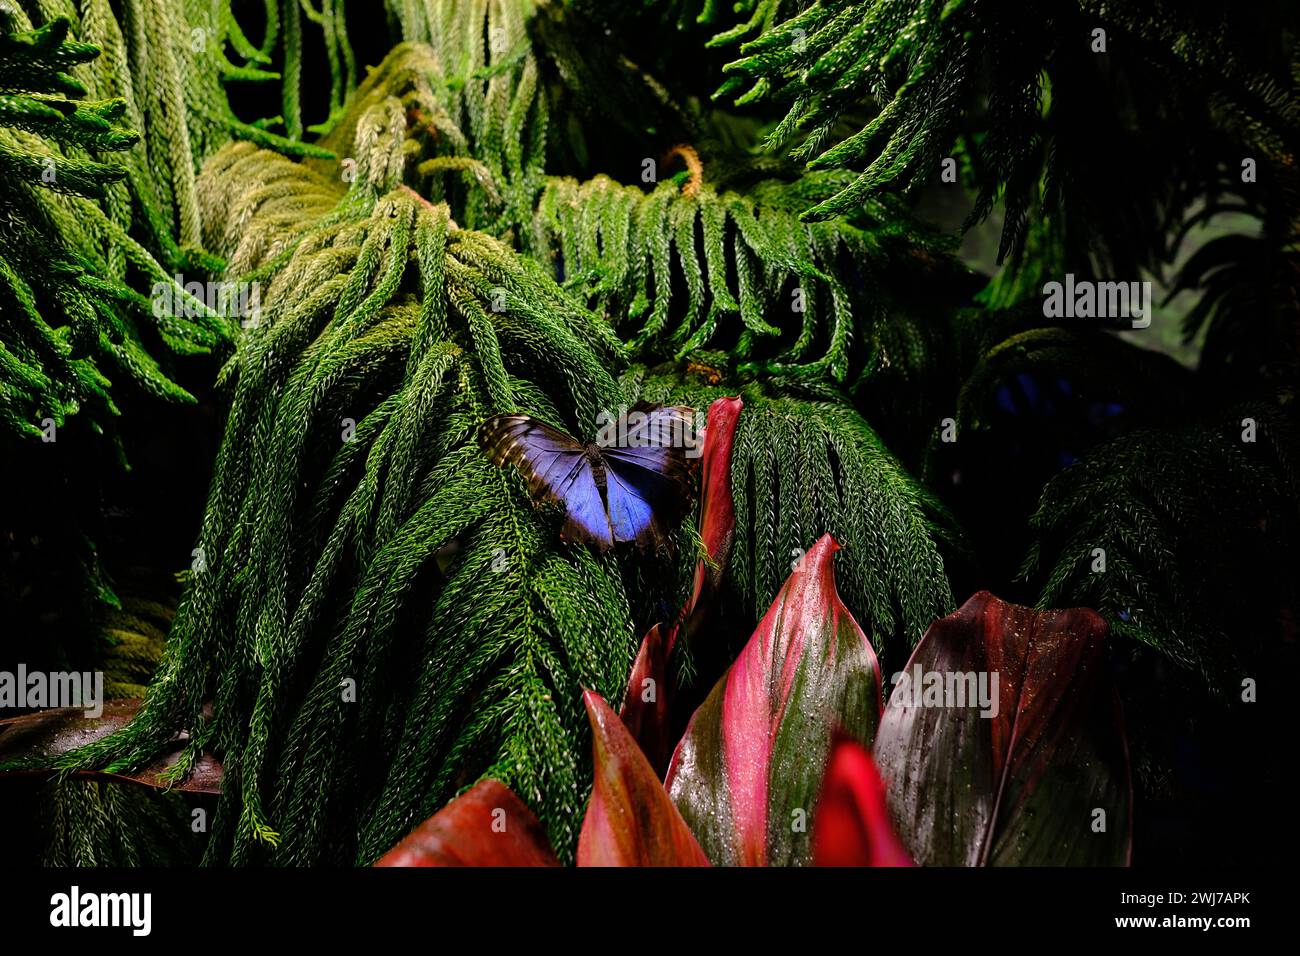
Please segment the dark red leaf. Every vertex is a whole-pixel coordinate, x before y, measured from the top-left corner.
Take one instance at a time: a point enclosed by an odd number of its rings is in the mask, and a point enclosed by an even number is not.
[[[895,687],[876,739],[874,757],[886,782],[891,820],[916,862],[928,865],[1126,865],[1130,857],[1131,787],[1122,716],[1105,661],[1106,622],[1088,609],[1042,611],[1005,603],[981,591],[953,614],[933,623],[913,654],[904,680]],[[948,675],[985,675],[989,715],[982,718],[980,705],[961,706],[955,691],[962,688],[970,705],[970,683]]]
[[[813,855],[817,866],[894,867],[915,865],[889,822],[884,786],[868,751],[855,741],[841,737],[833,746],[814,822]]]
[[[542,827],[533,814],[508,787],[495,780],[481,781],[422,824],[375,863],[376,867],[506,867],[559,866]]]
[[[593,734],[593,788],[579,840],[577,860],[579,866],[708,866],[708,860],[631,735],[600,695],[586,690],[583,696]]]
[[[645,636],[633,665],[619,713],[624,724],[656,771],[666,766],[672,743],[668,727],[669,715],[668,705],[670,688],[665,678],[667,666],[667,651],[660,624],[655,625]]]

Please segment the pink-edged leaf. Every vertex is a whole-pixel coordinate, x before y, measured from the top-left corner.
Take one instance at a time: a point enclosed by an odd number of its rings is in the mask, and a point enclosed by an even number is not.
[[[873,739],[882,707],[879,665],[869,642],[840,599],[834,581],[833,556],[839,545],[827,534],[801,559],[742,652],[694,715],[673,757],[666,780],[669,793],[712,862],[721,865],[801,865],[811,862],[811,820],[835,728],[866,745]]]
[[[452,801],[401,841],[375,863],[375,867],[524,867],[559,866],[540,823],[532,813],[509,788],[495,780],[485,779]]]
[[[721,398],[712,402],[708,410],[702,457],[702,489],[699,531],[709,560],[702,558],[696,564],[691,597],[674,622],[666,627],[657,625],[645,635],[632,669],[618,713],[654,769],[661,774],[666,768],[674,742],[670,730],[672,686],[667,680],[669,658],[682,627],[689,634],[698,628],[725,571],[734,535],[735,516],[731,487],[731,458],[738,418],[744,404],[740,398]]]
[[[52,776],[60,772],[60,759],[68,752],[102,738],[126,726],[135,716],[141,704],[138,699],[113,699],[105,702],[100,717],[89,716],[80,708],[51,709],[0,720],[0,767],[0,776]],[[214,756],[206,752],[200,755],[181,780],[171,780],[171,774],[190,739],[187,733],[177,735],[165,751],[151,764],[136,771],[81,769],[71,772],[77,777],[140,785],[145,787],[211,794],[220,794],[224,767]]]
[[[1041,611],[1004,602],[983,591],[928,629],[893,692],[876,739],[873,756],[886,783],[891,822],[916,861],[923,865],[1126,865],[1130,858],[1132,795],[1123,720],[1105,658],[1106,622],[1091,609]],[[982,677],[987,707],[975,700]]]
[[[665,678],[667,667],[667,652],[661,626],[656,624],[645,636],[633,665],[619,713],[620,718],[656,772],[665,767],[671,750],[670,734],[668,724],[670,687]]]
[[[593,788],[579,839],[577,859],[578,866],[708,866],[708,860],[631,735],[601,696],[586,690],[583,696],[593,734]]]
[[[735,516],[732,488],[731,460],[737,424],[744,402],[736,397],[717,399],[711,403],[707,415],[701,477],[702,488],[700,521],[698,528],[708,559],[698,561],[695,570],[692,594],[683,612],[689,634],[692,621],[705,598],[716,591],[728,563],[734,538]],[[669,637],[668,650],[672,647],[675,634]]]
[[[840,737],[833,746],[814,821],[813,852],[815,865],[835,867],[907,867],[915,865],[889,822],[884,786],[869,752],[855,741]]]

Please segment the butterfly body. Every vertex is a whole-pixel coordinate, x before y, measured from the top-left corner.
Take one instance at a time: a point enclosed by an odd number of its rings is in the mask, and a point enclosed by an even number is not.
[[[522,473],[535,504],[555,503],[563,506],[567,517],[561,535],[564,540],[586,543],[603,552],[621,541],[662,548],[689,505],[694,488],[696,459],[691,456],[694,438],[691,408],[637,405],[626,414],[631,425],[617,429],[618,441],[580,442],[547,423],[523,414],[498,415],[483,423],[478,441],[497,466],[513,465]]]

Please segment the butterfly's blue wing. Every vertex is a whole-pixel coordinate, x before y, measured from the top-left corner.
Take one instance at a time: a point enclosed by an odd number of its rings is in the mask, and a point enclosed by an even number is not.
[[[566,506],[566,523],[561,535],[564,540],[575,541],[586,541],[601,550],[607,549],[613,542],[611,526],[595,481],[590,459],[574,467],[557,493]]]
[[[633,541],[661,546],[667,542],[671,530],[681,519],[691,499],[694,462],[689,453],[694,446],[693,411],[688,408],[638,405],[629,412],[626,432],[619,443],[600,449],[606,472],[606,494],[610,523],[615,541]]]
[[[513,464],[525,478],[530,496],[537,502],[559,502],[565,507],[566,521],[561,537],[567,540],[584,541],[603,551],[612,545],[614,538],[603,500],[596,482],[592,456],[585,447],[564,433],[529,416],[516,414],[496,416],[484,423],[479,432],[480,444],[498,466]]]
[[[650,542],[658,546],[666,542],[669,530],[680,511],[675,502],[678,492],[676,485],[658,473],[632,465],[608,463],[606,491],[610,522],[615,541]]]

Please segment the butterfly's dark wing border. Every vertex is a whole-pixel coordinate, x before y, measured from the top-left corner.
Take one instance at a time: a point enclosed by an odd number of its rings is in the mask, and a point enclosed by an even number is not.
[[[649,470],[665,474],[674,479],[683,478],[689,481],[697,469],[701,436],[697,434],[694,425],[694,410],[684,406],[657,406],[639,402],[628,413],[642,412],[646,416],[627,428],[624,443],[602,447],[601,454],[607,461],[628,463]],[[690,453],[694,450],[698,451],[694,457]]]
[[[596,484],[593,461],[586,448],[565,433],[530,416],[520,414],[497,415],[484,422],[479,431],[479,443],[496,466],[503,467],[508,464],[515,467],[525,479],[530,497],[536,502],[560,503],[565,507],[566,521],[561,535],[564,540],[584,542],[604,551],[612,545],[614,538],[605,505]]]

